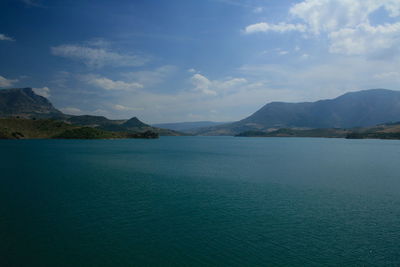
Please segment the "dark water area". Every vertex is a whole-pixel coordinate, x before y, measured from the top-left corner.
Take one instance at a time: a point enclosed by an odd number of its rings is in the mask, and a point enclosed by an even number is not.
[[[296,138],[175,137],[163,137],[157,140],[36,140],[0,141],[0,266],[324,266],[341,265],[350,266],[383,265],[400,266],[400,141]]]

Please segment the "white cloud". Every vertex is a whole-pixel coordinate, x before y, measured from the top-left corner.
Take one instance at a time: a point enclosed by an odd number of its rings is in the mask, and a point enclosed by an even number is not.
[[[390,16],[395,17],[400,15],[400,1],[394,0],[307,0],[294,5],[289,12],[293,17],[301,19],[306,22],[310,31],[316,34],[323,32],[331,32],[343,28],[353,28],[361,24],[368,23],[370,14],[379,9],[379,8],[383,8],[388,12]]]
[[[220,81],[213,81],[213,85],[218,89],[220,90],[221,89],[226,90],[233,89],[240,85],[247,83],[247,80],[243,78],[228,78],[228,79]]]
[[[83,114],[82,110],[78,108],[72,107],[65,107],[60,109],[63,113],[71,115],[79,115]]]
[[[102,88],[106,90],[117,90],[134,91],[138,89],[143,88],[143,85],[139,83],[135,82],[128,82],[115,80],[115,81],[105,77],[101,77],[89,75],[85,77],[86,82],[89,84]]]
[[[359,55],[375,53],[393,48],[397,48],[400,43],[400,21],[399,23],[379,25],[374,27],[368,24],[361,24],[354,28],[344,28],[329,34],[329,37],[331,41],[330,52],[335,53],[351,55]]]
[[[305,0],[290,7],[289,13],[293,20],[299,21],[303,24],[294,24],[287,22],[282,22],[278,24],[271,24],[264,22],[250,25],[245,28],[245,33],[268,32],[272,31],[282,33],[290,31],[298,31],[313,36],[325,35],[329,41],[329,50],[331,53],[351,55],[372,55],[390,53],[399,54],[400,40],[400,22],[384,23],[376,25],[371,23],[370,18],[372,14],[380,9],[385,10],[392,21],[400,16],[400,1],[396,0]]]
[[[198,71],[196,69],[192,68],[191,68],[187,70],[189,73],[195,73]]]
[[[376,74],[375,73],[374,78],[385,80],[396,80],[400,81],[400,72],[396,71],[388,71],[390,72],[385,72]]]
[[[144,87],[151,86],[162,83],[163,82],[171,75],[176,72],[177,68],[174,66],[170,65],[166,65],[157,68],[153,70],[124,73],[123,76],[130,81],[134,81],[140,84]]]
[[[125,106],[123,105],[117,104],[113,106],[114,109],[118,111],[132,111],[143,110],[143,108],[134,108]]]
[[[259,14],[257,13],[262,13],[264,10],[264,8],[262,7],[257,7],[253,9],[253,12]]]
[[[288,24],[284,22],[277,24],[271,24],[264,22],[260,22],[262,23],[258,23],[250,25],[245,28],[244,32],[248,34],[260,32],[268,32],[270,31],[282,33],[292,31],[306,32],[306,26],[302,24]]]
[[[206,95],[215,95],[223,93],[230,90],[235,90],[239,86],[247,83],[247,80],[243,78],[236,78],[228,77],[227,79],[219,80],[210,80],[206,77],[200,74],[195,74],[191,77],[191,81],[194,86],[194,90],[197,91],[201,92]]]
[[[46,98],[49,98],[50,96],[50,89],[47,87],[44,87],[40,88],[33,88],[32,90],[38,95],[42,96]]]
[[[210,89],[211,85],[212,84],[210,80],[204,76],[200,74],[196,74],[191,77],[191,81],[194,86],[195,86],[194,90],[199,91],[207,95],[216,95],[217,93],[217,92]]]
[[[15,41],[15,39],[4,34],[0,34],[0,41]]]
[[[18,79],[13,79],[15,80],[10,79],[6,79],[6,78],[0,75],[0,86],[3,87],[9,87],[13,85],[14,83],[18,82]]]
[[[51,51],[53,55],[80,61],[84,62],[86,65],[99,68],[105,66],[112,66],[116,67],[127,66],[140,66],[144,65],[148,60],[139,56],[122,54],[115,52],[109,50],[103,47],[92,46],[94,47],[79,45],[61,45],[59,46],[51,47]]]
[[[301,55],[300,59],[304,60],[309,59],[310,55],[305,53]]]

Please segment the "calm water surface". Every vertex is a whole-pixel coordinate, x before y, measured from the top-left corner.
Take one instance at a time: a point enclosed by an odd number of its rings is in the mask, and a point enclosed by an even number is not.
[[[344,265],[348,266],[383,265],[400,266],[400,141],[293,138],[177,137],[164,137],[157,140],[118,140],[88,141],[38,140],[0,141],[0,266],[299,266]]]

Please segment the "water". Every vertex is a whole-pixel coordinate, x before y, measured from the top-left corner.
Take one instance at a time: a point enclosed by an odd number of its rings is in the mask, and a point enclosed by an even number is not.
[[[0,266],[253,266],[400,265],[400,141],[290,138],[179,137],[164,137],[157,140],[109,140],[101,141],[27,140],[0,141]]]

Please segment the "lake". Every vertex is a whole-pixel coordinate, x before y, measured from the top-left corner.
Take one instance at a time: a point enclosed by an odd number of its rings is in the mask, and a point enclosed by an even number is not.
[[[0,266],[253,266],[400,265],[400,141],[300,138],[174,137],[162,137],[157,140],[4,140],[0,141]]]

